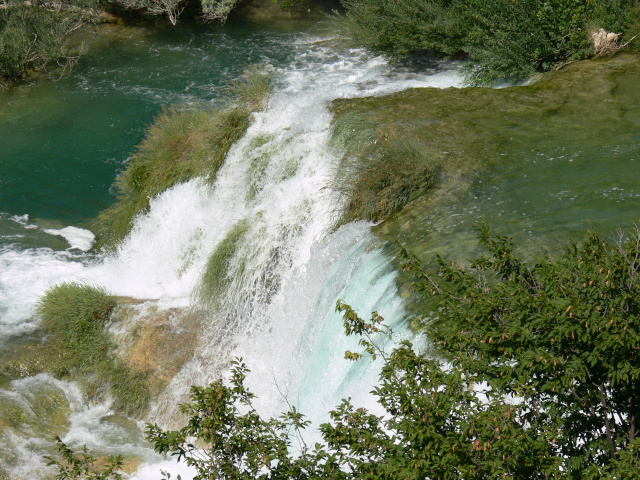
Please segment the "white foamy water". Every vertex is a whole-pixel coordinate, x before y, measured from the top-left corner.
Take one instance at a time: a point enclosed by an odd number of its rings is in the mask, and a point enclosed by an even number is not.
[[[43,231],[48,234],[62,236],[70,245],[70,249],[77,249],[82,251],[86,251],[90,250],[95,240],[95,235],[89,230],[71,226],[68,226],[61,229],[44,229]]]
[[[376,309],[393,325],[402,329],[403,305],[395,290],[395,275],[388,259],[374,243],[366,223],[347,225],[330,234],[340,212],[340,198],[331,187],[340,155],[329,148],[332,117],[327,108],[332,99],[379,95],[414,87],[459,85],[460,80],[454,65],[441,72],[418,73],[388,65],[383,59],[366,55],[362,50],[338,50],[331,44],[307,37],[282,47],[296,49],[296,60],[278,70],[277,86],[265,111],[254,114],[254,121],[244,137],[233,146],[212,187],[197,179],[177,186],[152,200],[149,214],[138,218],[131,234],[111,257],[102,259],[73,257],[69,252],[21,250],[9,245],[0,251],[0,313],[7,317],[0,324],[11,326],[6,334],[25,331],[33,327],[34,304],[47,286],[61,281],[78,280],[104,285],[110,293],[152,300],[164,307],[189,307],[209,256],[239,223],[246,228],[229,263],[227,291],[204,316],[206,327],[193,356],[151,408],[149,419],[165,425],[176,418],[176,404],[185,401],[191,385],[208,383],[226,374],[230,358],[241,355],[253,372],[248,379],[249,387],[258,395],[257,406],[266,415],[276,414],[282,407],[282,392],[316,423],[326,420],[325,413],[347,395],[371,407],[369,392],[376,379],[378,367],[367,362],[349,363],[343,359],[345,349],[356,349],[357,339],[345,339],[340,315],[334,313],[336,299],[341,298],[366,317]],[[104,453],[118,452],[122,445],[146,461],[132,478],[158,478],[160,469],[191,479],[194,473],[182,466],[156,458],[139,437],[110,431],[108,404],[89,407],[70,416],[68,432],[63,438],[75,446],[82,442]],[[72,238],[79,248],[80,234]]]

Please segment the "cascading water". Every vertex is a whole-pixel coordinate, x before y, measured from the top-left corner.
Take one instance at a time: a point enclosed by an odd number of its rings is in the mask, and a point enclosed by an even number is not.
[[[333,312],[337,298],[346,300],[364,316],[376,309],[396,328],[403,316],[402,300],[396,294],[394,270],[371,235],[367,223],[349,224],[330,234],[340,212],[340,196],[331,188],[340,155],[329,147],[331,116],[326,106],[335,98],[384,94],[416,86],[443,87],[458,84],[459,78],[454,65],[445,65],[445,70],[417,73],[390,65],[357,49],[347,50],[323,39],[302,37],[281,46],[295,51],[292,62],[277,67],[277,86],[264,112],[256,113],[247,134],[232,147],[213,187],[197,179],[175,187],[152,200],[149,213],[137,218],[131,234],[111,257],[97,258],[71,249],[2,247],[0,278],[1,335],[7,336],[32,330],[34,303],[47,286],[62,281],[80,281],[102,285],[112,294],[138,298],[161,309],[199,307],[195,294],[209,258],[224,241],[235,235],[233,255],[227,259],[220,298],[207,299],[204,313],[200,312],[202,328],[192,359],[183,367],[153,405],[148,419],[167,425],[176,420],[176,404],[185,400],[191,385],[207,383],[225,374],[230,358],[241,355],[253,372],[247,382],[257,396],[259,410],[269,416],[282,408],[282,393],[316,424],[347,394],[364,402],[376,375],[376,367],[360,362],[353,364],[343,360],[344,350],[355,346],[343,337],[341,316]],[[148,462],[137,471],[136,478],[154,478],[162,468],[188,476],[185,468],[162,461],[135,435],[135,427],[111,419],[107,404],[87,406],[80,403],[74,385],[58,383],[46,374],[28,380],[12,381],[6,391],[17,392],[22,381],[53,383],[70,398],[60,400],[70,418],[62,439],[76,447],[84,443],[101,454],[131,453],[134,444],[137,456]],[[33,454],[6,468],[14,476],[28,479],[45,471],[42,462]],[[49,439],[24,429],[20,438],[12,438],[14,448],[38,452]],[[57,229],[48,235],[68,235],[78,242],[86,238],[83,232]],[[29,227],[25,216],[21,229]],[[116,335],[128,335],[122,328]]]

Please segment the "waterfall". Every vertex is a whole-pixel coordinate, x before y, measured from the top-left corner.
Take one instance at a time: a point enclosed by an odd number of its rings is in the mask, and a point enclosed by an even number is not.
[[[344,338],[341,316],[333,311],[338,297],[350,304],[365,318],[375,309],[402,333],[403,304],[396,291],[394,270],[364,221],[345,225],[334,231],[341,209],[341,196],[331,188],[341,153],[330,146],[331,115],[327,108],[332,99],[386,94],[412,87],[446,87],[460,83],[455,64],[422,73],[390,64],[359,49],[345,49],[326,39],[301,37],[289,47],[296,51],[293,62],[276,70],[277,85],[265,110],[254,114],[253,122],[244,137],[233,146],[213,186],[197,179],[176,186],[151,201],[149,212],[137,218],[131,233],[112,255],[96,257],[44,249],[0,251],[0,259],[20,281],[11,288],[0,270],[5,318],[3,325],[13,325],[13,331],[28,330],[34,302],[47,285],[69,279],[103,285],[111,294],[139,298],[162,309],[179,308],[197,311],[202,328],[192,359],[185,364],[150,409],[149,420],[168,426],[177,419],[176,404],[186,400],[191,385],[203,385],[226,375],[230,358],[241,356],[252,371],[247,385],[257,395],[257,410],[268,416],[282,409],[283,394],[313,421],[312,431],[344,395],[370,407],[369,393],[377,377],[377,366],[366,362],[350,363],[343,359],[344,350],[357,348],[357,340]],[[95,448],[104,453],[128,453],[137,439],[117,440],[117,434],[88,435],[96,418],[109,417],[109,404],[78,406],[74,399],[69,430],[62,438],[75,446],[95,440]],[[195,295],[211,255],[232,236],[234,249],[225,261],[224,278],[217,278],[219,296],[200,306]],[[161,468],[188,477],[185,467],[165,462],[144,447],[148,451],[139,454],[146,461],[134,478],[153,478]],[[116,429],[110,421],[97,423]],[[32,285],[30,274],[41,279]]]

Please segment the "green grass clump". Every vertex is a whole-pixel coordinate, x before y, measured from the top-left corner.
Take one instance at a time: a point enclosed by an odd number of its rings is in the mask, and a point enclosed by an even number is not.
[[[126,169],[116,180],[115,185],[119,201],[100,214],[95,226],[100,246],[113,247],[129,233],[136,216],[148,210],[150,200],[173,186],[196,177],[202,176],[213,182],[232,144],[242,136],[249,124],[250,110],[243,105],[220,110],[214,110],[200,106],[191,109],[174,107],[163,110],[148,129],[146,136],[131,159]]]
[[[247,221],[243,220],[234,226],[227,235],[217,246],[209,258],[200,282],[195,291],[195,296],[196,302],[201,308],[208,309],[215,309],[219,304],[219,299],[224,293],[229,285],[230,279],[228,270],[232,259],[236,253],[240,242],[248,231],[249,225]]]
[[[59,363],[51,366],[51,372],[59,376],[69,375],[84,378],[87,382],[91,396],[100,396],[108,392],[114,397],[114,408],[130,415],[140,414],[147,409],[149,397],[148,389],[144,382],[145,376],[141,374],[132,374],[122,360],[116,357],[113,352],[115,347],[104,327],[116,305],[114,299],[102,289],[77,283],[62,283],[49,289],[39,302],[38,312],[42,318],[43,330],[50,335],[50,342],[60,350]]]
[[[333,110],[337,117],[332,133],[332,141],[335,146],[344,149],[344,156],[336,176],[336,189],[346,197],[346,206],[340,223],[362,219],[376,222],[383,220],[412,200],[425,193],[436,184],[440,168],[438,162],[434,160],[420,134],[404,129],[385,128],[387,118],[382,122],[369,111],[367,105],[358,104],[343,110],[340,104],[333,104]]]
[[[203,177],[209,182],[214,182],[218,171],[223,164],[230,148],[244,134],[250,123],[251,113],[263,107],[266,96],[271,92],[273,85],[270,75],[256,67],[250,68],[228,89],[226,101],[215,107],[201,105],[186,107],[171,107],[163,110],[148,129],[145,138],[132,156],[125,171],[117,178],[114,184],[118,199],[114,205],[102,212],[94,223],[93,229],[97,237],[96,247],[111,249],[129,234],[137,215],[147,213],[150,200],[174,186],[197,177]]]
[[[274,86],[274,81],[273,77],[267,70],[265,66],[259,65],[249,65],[244,70],[242,74],[227,87],[227,94],[230,98],[234,98],[238,102],[248,106],[254,111],[261,110],[265,107],[267,96],[272,93]]]
[[[370,154],[357,157],[345,157],[339,176],[339,188],[347,194],[346,220],[364,219],[372,221],[381,221],[401,208],[411,200],[427,192],[437,181],[439,168],[426,151],[424,145],[416,139],[407,138],[395,140],[384,145]]]

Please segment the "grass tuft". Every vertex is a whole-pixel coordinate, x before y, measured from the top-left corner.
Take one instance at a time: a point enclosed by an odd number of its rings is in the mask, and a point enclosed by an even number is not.
[[[101,288],[77,283],[62,283],[49,289],[41,299],[38,305],[38,312],[42,319],[43,330],[50,335],[49,341],[60,351],[59,362],[50,367],[52,373],[58,376],[69,375],[86,379],[90,396],[99,397],[109,392],[114,400],[114,408],[130,415],[142,414],[148,406],[149,396],[144,374],[132,374],[122,360],[116,357],[113,352],[115,347],[104,327],[116,305],[115,300]]]
[[[148,211],[150,200],[174,186],[197,177],[202,177],[212,184],[232,145],[243,136],[250,123],[251,113],[263,107],[266,96],[272,91],[273,83],[270,75],[256,67],[245,72],[228,90],[226,100],[217,106],[198,105],[166,108],[156,118],[147,130],[145,138],[132,156],[126,168],[114,183],[118,198],[115,204],[102,212],[94,223],[93,229],[97,237],[96,247],[112,249],[129,234],[136,217]]]
[[[333,143],[345,148],[345,154],[336,176],[336,188],[344,194],[347,200],[342,222],[357,220],[381,221],[400,209],[410,201],[425,193],[436,184],[440,169],[438,165],[427,152],[425,144],[416,138],[381,134],[373,121],[364,116],[357,108],[339,117],[333,131]]]
[[[243,73],[226,88],[226,95],[234,100],[249,107],[254,111],[259,111],[265,109],[267,99],[274,89],[274,77],[269,71],[267,66],[261,65],[250,65],[245,67]]]

